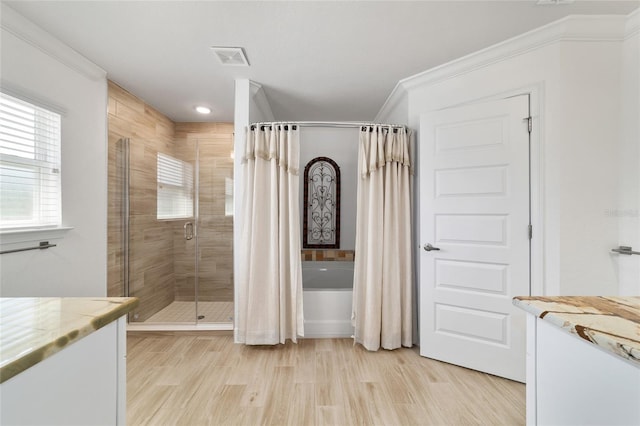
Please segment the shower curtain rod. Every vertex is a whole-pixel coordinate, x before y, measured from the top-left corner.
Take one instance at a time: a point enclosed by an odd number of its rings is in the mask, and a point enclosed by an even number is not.
[[[377,126],[397,128],[406,128],[406,125],[373,123],[369,122],[342,122],[320,121],[292,121],[288,122],[284,121],[280,121],[276,122],[261,122],[253,123],[249,126],[279,125],[297,125],[303,127],[329,127],[352,128],[356,128],[373,126]]]

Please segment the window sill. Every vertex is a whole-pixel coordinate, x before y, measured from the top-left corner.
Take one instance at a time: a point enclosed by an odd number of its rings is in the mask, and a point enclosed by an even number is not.
[[[58,239],[62,239],[68,231],[72,230],[74,227],[63,227],[45,228],[39,228],[13,229],[0,231],[0,245],[3,249],[10,248],[5,246],[23,243],[31,243]]]

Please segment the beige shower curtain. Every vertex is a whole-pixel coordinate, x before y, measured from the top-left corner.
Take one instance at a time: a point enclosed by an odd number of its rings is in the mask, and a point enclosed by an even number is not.
[[[238,279],[238,316],[236,320],[236,342],[252,345],[285,343],[286,338],[297,342],[297,336],[303,336],[302,283],[300,236],[299,187],[299,129],[290,125],[273,125],[269,126],[253,126],[248,133],[245,154],[244,174],[246,191],[244,195],[242,241],[239,255],[243,260]]]
[[[360,132],[355,260],[352,321],[355,328],[355,342],[362,344],[367,350],[392,349],[412,345],[412,305],[413,285],[411,235],[411,190],[412,180],[409,139],[406,129],[386,126],[362,127]]]

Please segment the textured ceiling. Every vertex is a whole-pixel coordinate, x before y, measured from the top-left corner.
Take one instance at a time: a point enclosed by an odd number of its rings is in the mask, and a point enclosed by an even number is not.
[[[330,1],[228,2],[206,1],[4,1],[11,7],[107,71],[109,78],[155,107],[175,121],[233,121],[234,78],[248,78],[262,84],[277,120],[372,120],[399,80],[572,14],[626,14],[639,7],[640,1],[577,1],[571,5],[536,6],[536,1],[383,1],[371,2]],[[211,46],[244,47],[251,67],[224,67],[210,50]],[[192,110],[196,104],[209,105],[214,112],[204,119]]]

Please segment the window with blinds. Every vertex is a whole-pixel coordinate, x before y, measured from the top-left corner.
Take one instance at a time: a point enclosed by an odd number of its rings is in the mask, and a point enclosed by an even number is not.
[[[194,206],[193,167],[190,163],[185,162],[162,153],[157,153],[157,219],[176,219],[193,217]]]
[[[61,116],[56,113],[0,92],[0,229],[61,226],[61,191],[60,168],[61,123]]]

